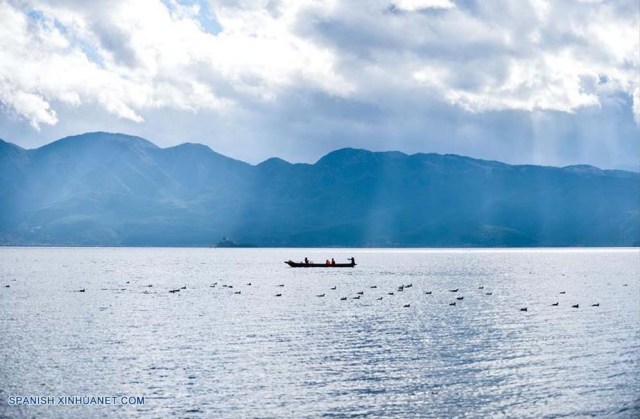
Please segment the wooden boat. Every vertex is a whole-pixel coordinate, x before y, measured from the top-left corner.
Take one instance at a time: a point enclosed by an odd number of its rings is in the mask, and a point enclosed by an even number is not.
[[[354,263],[337,263],[333,264],[319,263],[314,263],[294,262],[290,260],[283,262],[294,268],[338,268],[353,267],[357,265]]]

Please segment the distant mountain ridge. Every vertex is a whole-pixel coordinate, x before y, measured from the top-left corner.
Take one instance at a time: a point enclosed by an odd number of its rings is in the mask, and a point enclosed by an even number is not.
[[[220,155],[204,145],[188,143],[162,149],[141,137],[101,132],[67,137],[31,151],[0,140],[0,245],[214,246],[224,235],[238,242],[269,246],[448,246],[636,246],[640,244],[640,173],[600,169],[582,164],[563,168],[508,164],[455,155],[378,152],[347,148],[330,152],[313,164],[293,164],[274,157],[255,166]]]

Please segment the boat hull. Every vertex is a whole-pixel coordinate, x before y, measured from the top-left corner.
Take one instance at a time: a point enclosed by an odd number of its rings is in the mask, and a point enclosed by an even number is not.
[[[328,264],[310,263],[306,264],[302,262],[285,261],[286,264],[293,268],[347,268],[356,266],[356,263],[344,263]]]

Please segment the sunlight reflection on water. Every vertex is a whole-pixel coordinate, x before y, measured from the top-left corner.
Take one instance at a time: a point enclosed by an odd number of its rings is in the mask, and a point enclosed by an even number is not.
[[[112,417],[122,415],[230,417],[349,415],[400,416],[475,416],[614,415],[632,417],[640,415],[640,257],[638,249],[399,250],[325,249],[110,249],[1,248],[0,253],[0,360],[0,416],[66,417],[71,415]],[[144,406],[7,407],[9,395],[145,395]],[[307,256],[317,261],[333,256],[338,262],[355,255],[358,266],[353,269],[291,269],[281,262],[291,259],[300,260]]]

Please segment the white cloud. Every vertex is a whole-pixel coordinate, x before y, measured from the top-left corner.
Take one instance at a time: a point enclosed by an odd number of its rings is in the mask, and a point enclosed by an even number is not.
[[[0,83],[0,97],[4,106],[28,120],[35,130],[39,130],[41,122],[51,125],[57,124],[58,120],[56,113],[50,106],[48,102],[43,99],[40,95],[15,90],[8,86],[4,83]]]
[[[625,14],[611,5],[596,3],[576,6],[568,2],[548,2],[537,0],[531,3],[533,14],[521,10],[517,13],[505,6],[500,12],[504,19],[514,23],[500,21],[494,7],[480,7],[476,16],[465,16],[493,27],[496,34],[478,53],[468,52],[466,57],[450,53],[455,48],[463,50],[472,45],[473,39],[458,37],[452,45],[447,45],[447,40],[453,38],[449,27],[438,28],[437,38],[444,40],[439,47],[428,41],[421,47],[438,51],[435,57],[426,53],[416,61],[412,76],[429,94],[472,112],[503,110],[542,111],[548,110],[572,113],[581,108],[599,106],[602,98],[622,92],[632,97],[636,119],[640,116],[638,98],[634,94],[640,81],[640,25],[637,12]]]
[[[393,4],[397,7],[402,10],[409,11],[415,11],[429,9],[449,9],[454,7],[454,4],[449,0],[396,0]]]
[[[120,118],[141,123],[155,109],[172,109],[194,112],[204,109],[220,112],[250,107],[252,103],[275,102],[293,92],[316,92],[380,106],[399,106],[400,98],[392,105],[392,97],[411,98],[416,103],[442,103],[474,113],[502,110],[574,112],[581,108],[598,106],[604,98],[625,92],[633,101],[633,111],[640,121],[638,12],[632,4],[571,0],[515,2],[504,1],[396,0],[347,1],[329,0],[256,0],[196,2],[188,3],[175,0],[103,1],[98,2],[26,0],[18,2],[0,0],[0,100],[4,109],[25,119],[34,127],[59,123],[55,108],[61,103],[79,108],[96,105]],[[214,20],[219,30],[208,33],[202,23],[204,18]],[[390,4],[403,11],[420,13],[388,13]]]
[[[33,1],[21,3],[18,7],[7,1],[0,1],[0,77],[4,82],[0,98],[6,107],[26,119],[34,126],[57,123],[53,109],[57,101],[79,106],[96,102],[115,116],[138,122],[144,121],[143,112],[162,107],[190,110],[207,109],[223,111],[241,100],[273,100],[282,89],[300,85],[338,95],[348,94],[349,86],[333,71],[334,59],[332,52],[290,32],[291,15],[271,16],[261,8],[216,7],[215,13],[225,30],[216,35],[205,32],[196,18],[201,9],[195,5],[189,7],[170,2],[170,8],[159,0],[123,1],[85,3],[72,1],[54,3]]]
[[[598,77],[597,73],[589,72],[575,65],[575,61],[569,57],[549,55],[543,55],[534,59],[526,60],[508,60],[503,63],[504,71],[501,76],[485,79],[480,83],[465,85],[465,79],[453,76],[446,67],[427,66],[414,73],[414,78],[420,83],[433,91],[440,97],[451,104],[460,106],[471,112],[478,112],[502,110],[518,110],[527,111],[550,110],[570,113],[581,107],[599,105],[595,92],[585,92],[582,78],[588,76],[596,83]]]

